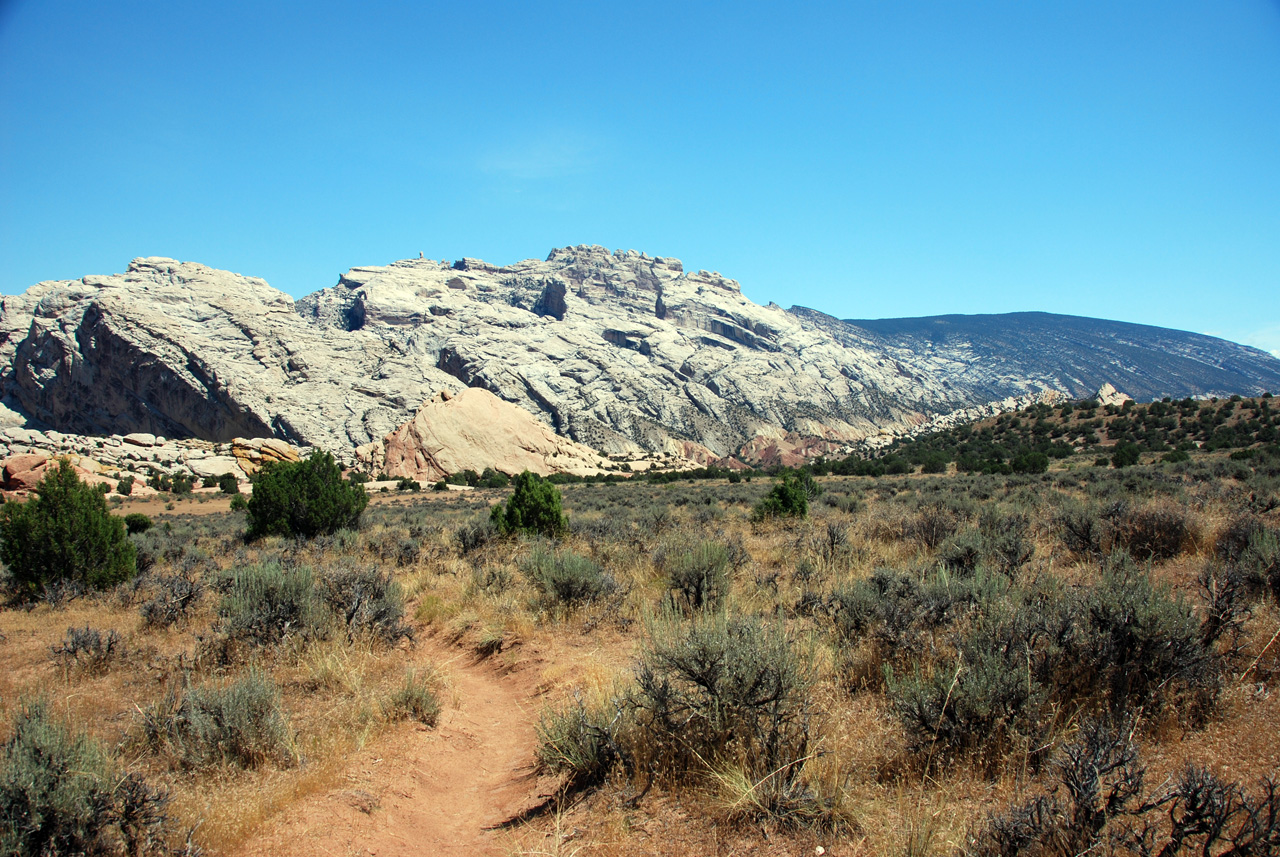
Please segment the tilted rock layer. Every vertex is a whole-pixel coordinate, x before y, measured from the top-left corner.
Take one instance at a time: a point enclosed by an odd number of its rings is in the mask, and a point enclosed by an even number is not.
[[[1044,364],[1036,364],[1036,340],[996,321],[973,331],[953,324],[941,339],[938,326],[876,329],[876,323],[846,322],[810,310],[756,305],[742,295],[736,282],[711,272],[686,273],[678,260],[584,246],[554,250],[545,261],[528,260],[501,268],[468,258],[452,264],[421,259],[351,269],[333,286],[296,301],[258,279],[164,258],[137,258],[124,274],[36,284],[24,294],[4,298],[0,314],[0,425],[97,435],[142,433],[226,443],[236,437],[275,437],[295,445],[325,447],[349,462],[353,448],[382,438],[412,418],[418,405],[439,392],[479,387],[523,408],[563,436],[610,454],[661,453],[693,457],[821,455],[885,431],[906,431],[937,415],[1047,389],[1088,396],[1099,384],[1078,369],[1096,357],[1125,362],[1126,377],[1142,381],[1142,393],[1179,396],[1280,389],[1280,362],[1262,352],[1206,337],[1127,324],[1121,334],[1106,328],[1071,352],[1073,337],[1045,340]],[[1094,320],[1032,314],[1044,325]],[[1159,331],[1161,337],[1133,338],[1133,331]],[[1017,353],[1005,356],[1007,341],[1017,341]]]
[[[381,440],[358,448],[357,456],[370,472],[384,472],[391,476],[433,482],[467,470],[482,473],[488,468],[513,476],[528,470],[543,476],[559,473],[590,475],[601,472],[609,463],[591,448],[559,436],[526,411],[480,388],[470,388],[454,396],[444,392],[423,406],[411,420]]]

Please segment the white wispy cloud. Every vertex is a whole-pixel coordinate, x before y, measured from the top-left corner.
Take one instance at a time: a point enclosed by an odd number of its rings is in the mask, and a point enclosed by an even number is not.
[[[554,179],[587,172],[594,168],[599,160],[599,148],[596,142],[581,134],[561,129],[528,132],[519,132],[482,153],[478,161],[478,168],[483,172],[526,181]]]

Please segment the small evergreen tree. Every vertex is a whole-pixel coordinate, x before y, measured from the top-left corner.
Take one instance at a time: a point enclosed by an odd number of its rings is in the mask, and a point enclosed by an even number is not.
[[[291,536],[305,538],[357,526],[368,499],[362,486],[345,480],[332,455],[326,452],[316,451],[305,460],[298,462],[273,462],[266,465],[255,480],[252,494],[247,503],[248,521],[247,538],[254,539],[269,535]]]
[[[754,515],[757,520],[772,517],[806,517],[808,510],[809,493],[806,489],[804,480],[787,474],[780,482],[775,484],[770,493],[763,498],[754,510]]]
[[[129,578],[135,573],[135,548],[126,535],[124,521],[109,513],[104,495],[94,487],[81,482],[68,459],[60,459],[56,468],[50,469],[35,489],[35,496],[24,503],[9,503],[0,508],[0,558],[8,567],[20,596],[32,596],[51,583],[68,580],[93,588],[106,588]]]
[[[541,477],[527,470],[515,477],[513,492],[505,506],[501,502],[492,508],[490,517],[497,530],[504,535],[519,533],[539,534],[552,537],[562,534],[567,530],[567,522],[562,510],[562,498],[559,490]]]
[[[1138,464],[1140,457],[1140,449],[1136,444],[1126,441],[1122,441],[1115,446],[1111,460],[1112,465],[1117,468],[1121,468]]]

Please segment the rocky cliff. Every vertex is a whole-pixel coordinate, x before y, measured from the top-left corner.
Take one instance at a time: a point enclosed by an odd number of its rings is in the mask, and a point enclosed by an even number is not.
[[[500,268],[472,258],[449,263],[418,259],[350,269],[333,286],[296,301],[258,279],[165,258],[138,258],[121,274],[39,284],[0,305],[0,424],[99,435],[138,432],[225,442],[235,437],[273,436],[297,445],[326,447],[341,456],[398,428],[437,392],[479,387],[523,408],[565,437],[612,454],[666,453],[701,460],[732,455],[825,454],[886,429],[906,429],[942,413],[1051,388],[1075,393],[1092,350],[1079,351],[1069,367],[1060,358],[1071,337],[1056,339],[1038,364],[1034,347],[1009,350],[999,337],[971,335],[964,342],[833,318],[811,310],[756,305],[742,295],[737,282],[710,271],[686,272],[678,260],[580,245]],[[1174,366],[1167,359],[1171,345],[1191,335],[1162,330],[1159,338],[1124,341],[1123,364],[1160,377],[1137,392],[1103,367],[1096,371],[1136,397],[1152,389],[1172,395],[1280,389],[1280,361],[1252,349],[1206,338]],[[1213,364],[1213,376],[1203,383],[1193,370]]]

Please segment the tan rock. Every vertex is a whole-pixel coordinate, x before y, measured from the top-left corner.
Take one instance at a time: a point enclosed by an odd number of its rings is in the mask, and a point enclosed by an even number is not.
[[[372,469],[393,476],[433,482],[468,469],[481,474],[487,467],[512,476],[526,470],[545,475],[560,473],[587,475],[601,472],[605,463],[593,449],[559,436],[525,410],[479,388],[468,388],[450,397],[437,396],[422,406],[413,419],[377,442],[360,447],[356,454]]]
[[[237,438],[232,440],[232,454],[245,474],[253,475],[265,464],[272,461],[295,462],[301,460],[299,453],[289,443],[273,438]]]

